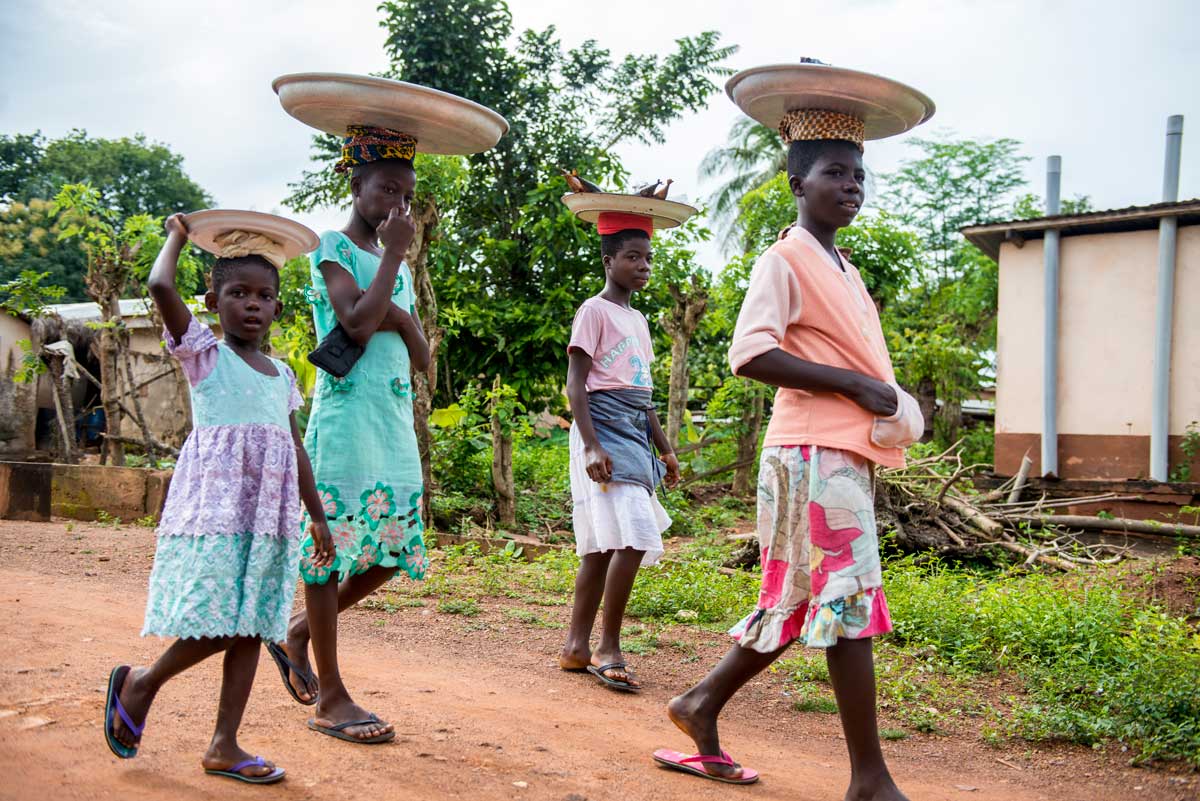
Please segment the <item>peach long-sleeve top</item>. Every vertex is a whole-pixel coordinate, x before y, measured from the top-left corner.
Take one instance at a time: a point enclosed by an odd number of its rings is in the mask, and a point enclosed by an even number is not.
[[[727,358],[735,375],[752,359],[777,348],[810,362],[852,370],[892,384],[898,393],[898,411],[892,418],[878,418],[841,394],[778,388],[764,446],[811,445],[852,451],[882,466],[897,467],[905,464],[905,446],[921,435],[923,424],[917,402],[895,384],[895,377],[877,311],[857,269],[842,258],[840,265],[803,227],[793,226],[786,236],[763,253],[753,267],[749,287],[738,318]],[[895,445],[886,448],[876,442]]]

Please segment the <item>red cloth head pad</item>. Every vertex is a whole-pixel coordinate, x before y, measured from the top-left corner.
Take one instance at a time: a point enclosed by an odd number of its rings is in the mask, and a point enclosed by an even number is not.
[[[613,234],[623,230],[632,229],[644,231],[648,237],[653,237],[653,219],[648,216],[622,212],[600,212],[597,221],[597,230],[602,235]]]

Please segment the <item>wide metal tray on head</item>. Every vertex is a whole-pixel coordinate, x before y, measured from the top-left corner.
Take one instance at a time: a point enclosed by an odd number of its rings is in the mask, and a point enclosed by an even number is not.
[[[345,136],[349,126],[356,125],[386,128],[416,137],[418,152],[447,155],[466,155],[485,151],[495,146],[510,126],[504,117],[491,109],[456,95],[411,83],[367,76],[337,73],[298,73],[280,76],[271,83],[285,111],[307,125],[330,134]]]
[[[762,66],[742,71],[731,77],[726,84],[726,93],[743,112],[765,126],[776,129],[787,112],[800,109],[822,109],[850,114],[864,120],[866,140],[879,139],[903,133],[928,120],[935,112],[934,102],[921,92],[897,81],[869,73],[821,64],[801,63]]]

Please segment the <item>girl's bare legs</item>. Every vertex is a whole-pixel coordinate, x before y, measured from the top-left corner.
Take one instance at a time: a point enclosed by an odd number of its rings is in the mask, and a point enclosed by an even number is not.
[[[398,569],[376,566],[337,585],[337,612],[339,613],[363,600],[393,577]],[[281,646],[291,661],[301,668],[311,673],[308,651],[311,636],[306,591],[306,610],[293,615],[289,625],[287,643]],[[289,680],[300,698],[307,702],[317,695],[317,687],[307,687],[295,673],[289,673]]]
[[[620,645],[620,635],[624,614],[635,578],[644,556],[644,551],[626,548],[615,552],[608,568],[603,589],[603,613],[601,637],[590,661],[598,667],[607,664],[625,662]],[[634,687],[641,687],[640,682],[633,678],[624,669],[613,668],[604,673],[608,678],[627,683]]]
[[[199,639],[177,639],[151,666],[144,668],[133,668],[128,672],[118,695],[121,704],[135,723],[143,724],[157,693],[168,680],[216,653],[225,650],[231,641],[227,638],[203,638]],[[140,738],[133,736],[118,715],[113,721],[113,733],[118,742],[127,747],[136,747]]]
[[[207,752],[202,760],[204,768],[210,770],[227,770],[237,764],[255,756],[241,749],[237,742],[237,734],[253,684],[260,653],[260,638],[239,637],[233,639],[225,652],[222,681],[216,726]],[[268,761],[264,764],[246,767],[240,771],[244,776],[264,776],[274,771],[274,765]]]
[[[676,726],[693,740],[699,754],[714,756],[722,753],[717,730],[717,719],[724,706],[743,685],[771,664],[786,650],[787,646],[767,654],[734,645],[713,670],[691,689],[670,701],[667,708],[668,716]],[[709,773],[734,778],[741,776],[740,765],[730,766],[705,762],[701,767]]]
[[[907,801],[906,797],[896,786],[889,772],[881,750],[876,717],[876,694],[872,639],[839,639],[837,645],[826,650],[826,657],[850,756],[851,770],[851,783],[845,797],[847,801]]]
[[[825,651],[851,762],[851,783],[845,797],[849,801],[907,801],[891,778],[881,751],[877,725],[874,669],[871,638],[857,640],[839,639],[836,645]],[[743,685],[777,659],[787,647],[765,654],[735,645],[718,664],[698,685],[668,702],[668,717],[686,734],[693,739],[699,754],[719,755],[721,751],[716,721],[724,706]],[[740,775],[740,768],[709,763],[702,766],[710,773],[734,777]]]
[[[601,601],[605,591],[605,582],[613,551],[583,555],[575,581],[574,603],[566,642],[560,654],[560,667],[567,670],[585,669],[591,662],[590,638]]]
[[[320,690],[315,717],[316,724],[327,727],[354,720],[366,720],[371,714],[353,702],[341,677],[337,653],[337,618],[340,611],[367,596],[393,576],[396,569],[377,567],[344,582],[341,589],[332,579],[323,585],[307,583],[305,587],[307,629],[311,637],[320,685]],[[360,739],[369,739],[394,731],[392,724],[383,721],[347,727],[342,733]]]

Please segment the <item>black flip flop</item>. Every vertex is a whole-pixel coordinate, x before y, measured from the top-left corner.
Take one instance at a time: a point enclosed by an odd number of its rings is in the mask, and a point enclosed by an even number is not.
[[[587,667],[587,671],[597,677],[602,683],[611,688],[619,691],[636,693],[641,692],[642,687],[633,685],[628,682],[611,678],[605,675],[605,672],[609,670],[618,669],[625,671],[627,675],[632,676],[632,672],[627,670],[627,662],[614,662],[608,664],[597,666],[592,665]]]
[[[272,784],[282,780],[286,772],[281,768],[277,767],[270,773],[260,776],[250,776],[244,775],[240,771],[248,767],[257,766],[265,766],[265,761],[260,755],[240,762],[225,770],[205,769],[206,774],[229,778],[252,784]]]
[[[382,722],[376,715],[372,714],[366,720],[350,721],[327,727],[321,726],[314,719],[310,719],[307,724],[310,729],[329,736],[349,742],[360,744],[380,744],[393,740],[396,732],[392,731],[370,738],[358,738],[344,733],[344,729],[355,726],[374,724],[381,724]]]
[[[304,670],[291,661],[279,645],[273,642],[268,642],[265,647],[279,669],[285,688],[297,703],[308,706],[316,704],[319,696],[315,693],[310,701],[303,700],[296,691],[290,680],[289,672],[294,672],[302,681],[306,687],[319,686],[316,678],[310,673]]]

